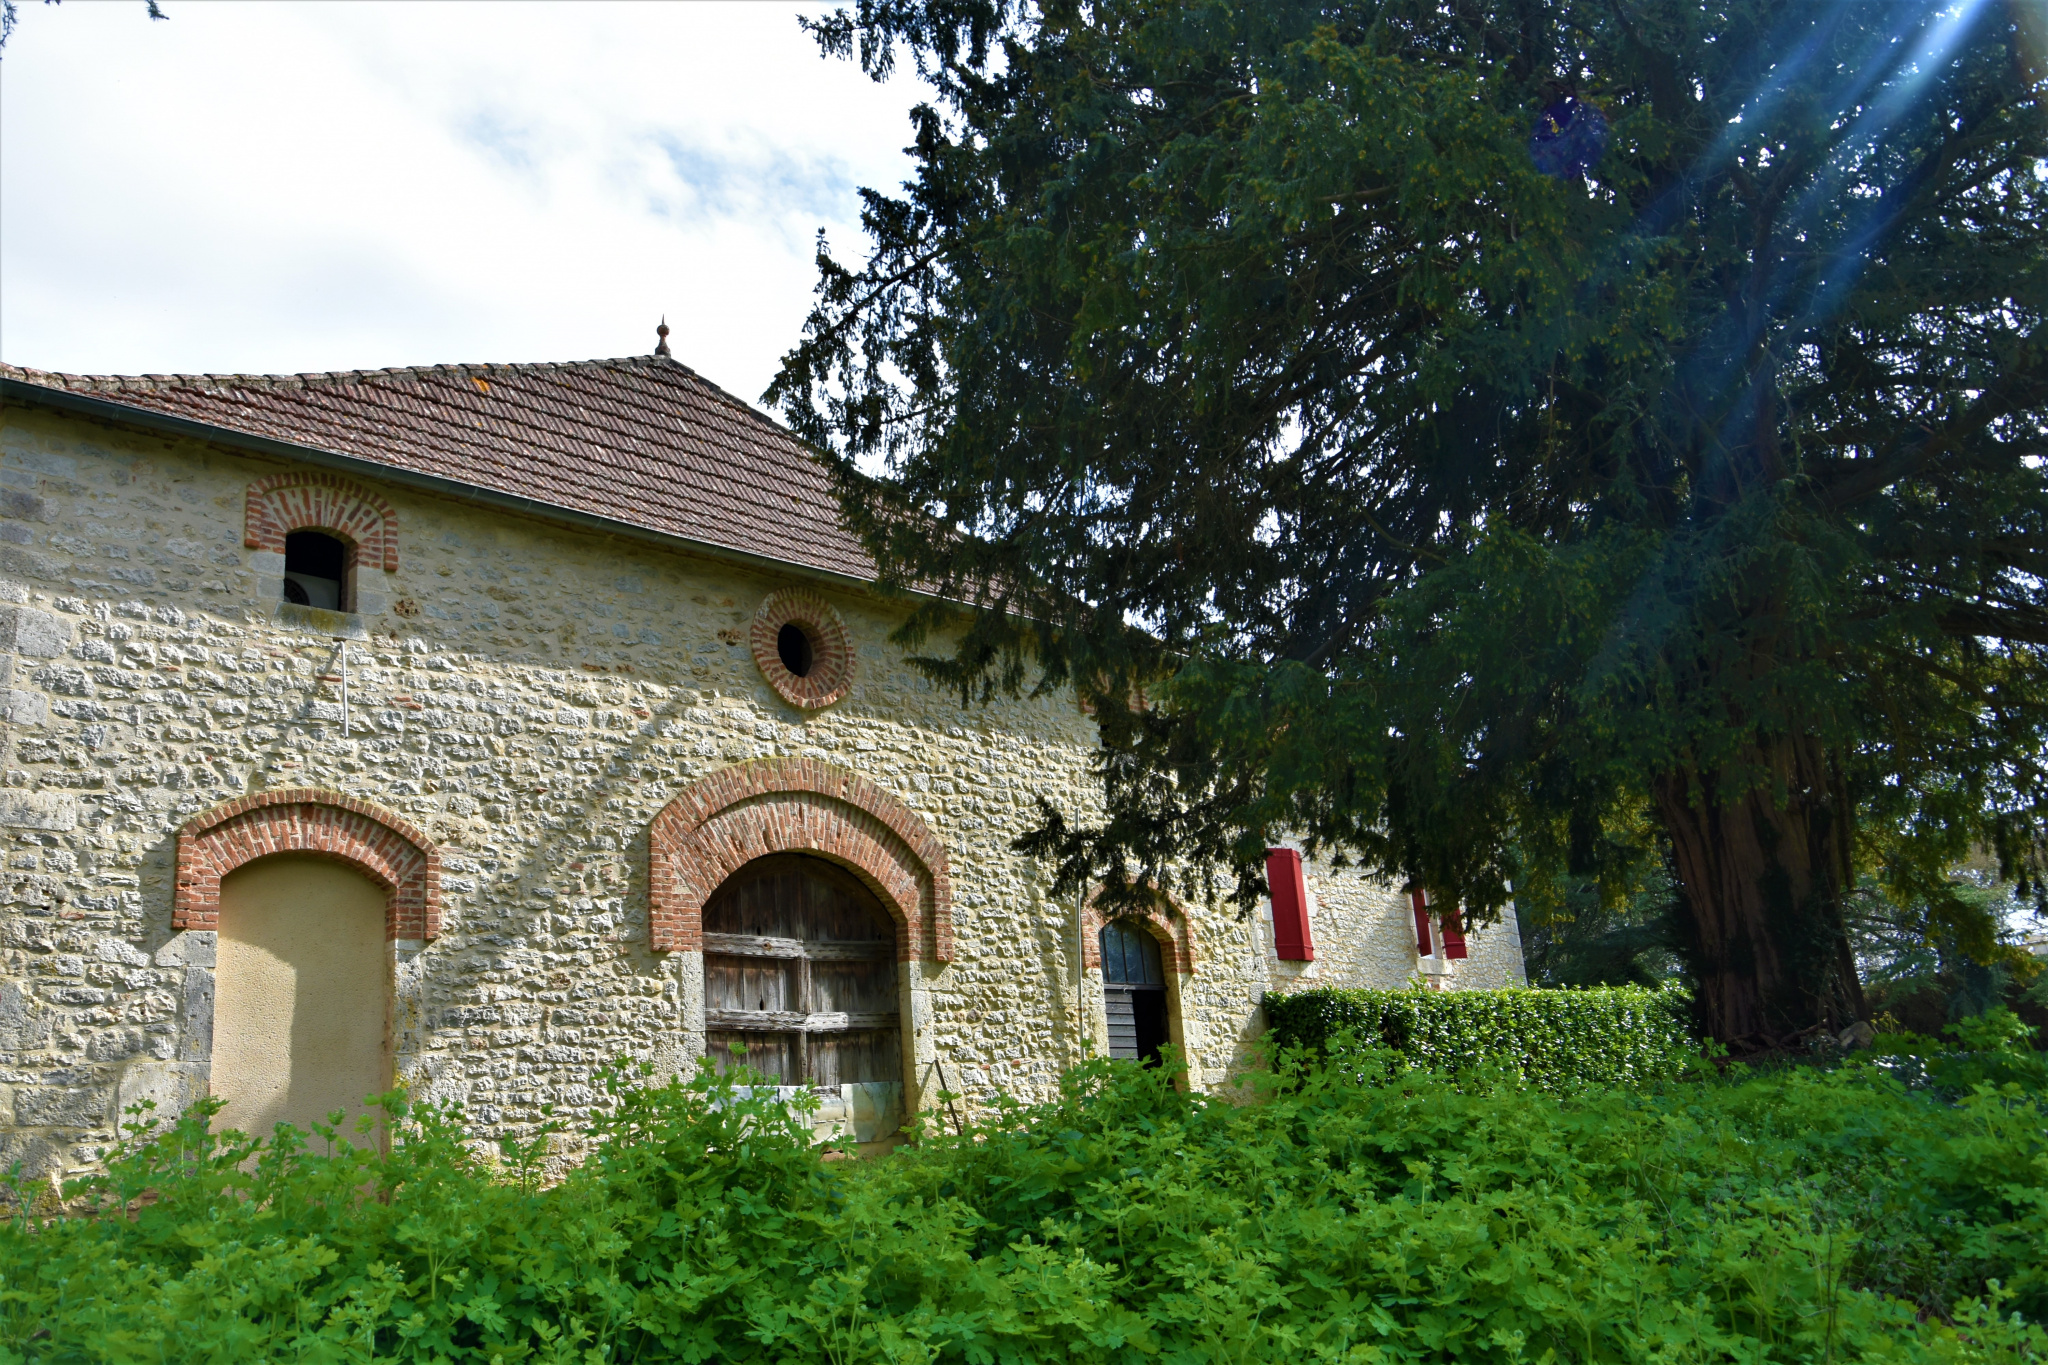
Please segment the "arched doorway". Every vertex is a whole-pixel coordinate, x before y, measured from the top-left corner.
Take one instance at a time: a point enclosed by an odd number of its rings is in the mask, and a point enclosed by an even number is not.
[[[731,1049],[737,1043],[747,1065],[785,1085],[834,1090],[848,1085],[894,1084],[899,1103],[903,1068],[897,927],[877,897],[855,876],[828,860],[799,854],[776,854],[749,862],[727,879],[705,903],[702,922],[707,1055],[722,1069],[734,1059]]]
[[[390,970],[386,931],[388,892],[363,874],[337,861],[315,856],[283,854],[250,861],[221,878],[211,1091],[227,1102],[215,1125],[267,1137],[279,1121],[307,1130],[337,1109],[359,1115],[364,1097],[390,1088],[389,1019]]]
[[[1149,1066],[1160,1064],[1161,1050],[1171,1040],[1167,989],[1160,950],[1156,939],[1135,920],[1123,919],[1106,922],[1099,933],[1110,1056],[1115,1059],[1134,1060]]]

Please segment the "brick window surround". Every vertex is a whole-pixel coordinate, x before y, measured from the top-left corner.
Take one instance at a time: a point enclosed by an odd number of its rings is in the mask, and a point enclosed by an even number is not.
[[[353,546],[353,566],[375,566],[394,573],[399,566],[396,512],[384,498],[339,475],[323,472],[275,474],[249,484],[245,496],[245,548],[285,554],[287,534],[305,529],[332,533]]]
[[[1187,915],[1177,906],[1170,903],[1152,905],[1143,914],[1124,910],[1112,917],[1133,920],[1145,928],[1169,951],[1174,971],[1183,976],[1192,976],[1196,970],[1193,948]],[[1083,970],[1098,970],[1101,966],[1100,934],[1106,920],[1095,898],[1092,894],[1083,912]]]
[[[725,880],[753,859],[785,852],[817,854],[848,868],[878,895],[897,924],[898,960],[952,960],[951,888],[946,853],[920,817],[882,787],[845,769],[814,759],[776,758],[737,764],[707,776],[681,792],[656,815],[650,828],[650,936],[654,952],[701,951],[703,905]]]
[[[786,702],[803,709],[819,709],[840,700],[851,687],[857,663],[850,633],[836,609],[816,591],[805,588],[790,588],[771,593],[755,613],[750,632],[751,654],[764,677]],[[792,624],[802,629],[814,654],[808,672],[800,678],[782,663],[778,641],[782,627]]]
[[[422,831],[381,807],[326,788],[295,788],[266,792],[223,803],[191,819],[179,830],[172,930],[218,930],[221,879],[243,864],[267,855],[290,852],[313,854],[346,863],[383,887],[388,892],[387,937],[393,940],[432,940],[440,933],[440,854]]]

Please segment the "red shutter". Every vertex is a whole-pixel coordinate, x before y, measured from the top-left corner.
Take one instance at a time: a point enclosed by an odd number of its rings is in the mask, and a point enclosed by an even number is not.
[[[1266,867],[1271,894],[1276,954],[1281,960],[1307,962],[1315,959],[1308,917],[1305,878],[1300,854],[1293,849],[1274,848],[1268,850]]]
[[[1418,956],[1428,957],[1434,953],[1427,895],[1421,888],[1413,888],[1410,893],[1415,925]]]
[[[1443,911],[1440,917],[1440,926],[1445,958],[1450,959],[1466,959],[1468,955],[1458,908],[1454,905]]]

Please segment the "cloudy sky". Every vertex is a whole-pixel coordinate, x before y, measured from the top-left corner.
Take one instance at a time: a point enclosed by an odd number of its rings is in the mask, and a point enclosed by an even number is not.
[[[795,3],[256,4],[161,0],[168,22],[149,21],[142,0],[46,5],[20,0],[21,21],[0,62],[0,360],[72,372],[291,372],[424,363],[584,359],[650,351],[663,312],[676,356],[751,402],[799,335],[814,279],[813,233],[824,226],[841,258],[859,253],[857,186],[895,186],[906,176],[913,77],[876,87],[847,62],[824,60],[797,25]]]

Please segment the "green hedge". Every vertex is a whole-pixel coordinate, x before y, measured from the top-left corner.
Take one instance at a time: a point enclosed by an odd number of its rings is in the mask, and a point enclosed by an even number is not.
[[[1682,989],[1627,986],[1568,990],[1513,989],[1436,992],[1421,990],[1312,990],[1289,994],[1267,993],[1262,1004],[1281,1049],[1299,1047],[1327,1057],[1333,1042],[1344,1036],[1393,1048],[1414,1064],[1449,1076],[1476,1070],[1512,1070],[1527,1087],[1565,1094],[1592,1084],[1635,1084],[1678,1075],[1699,1053],[1689,1029],[1689,997]]]

